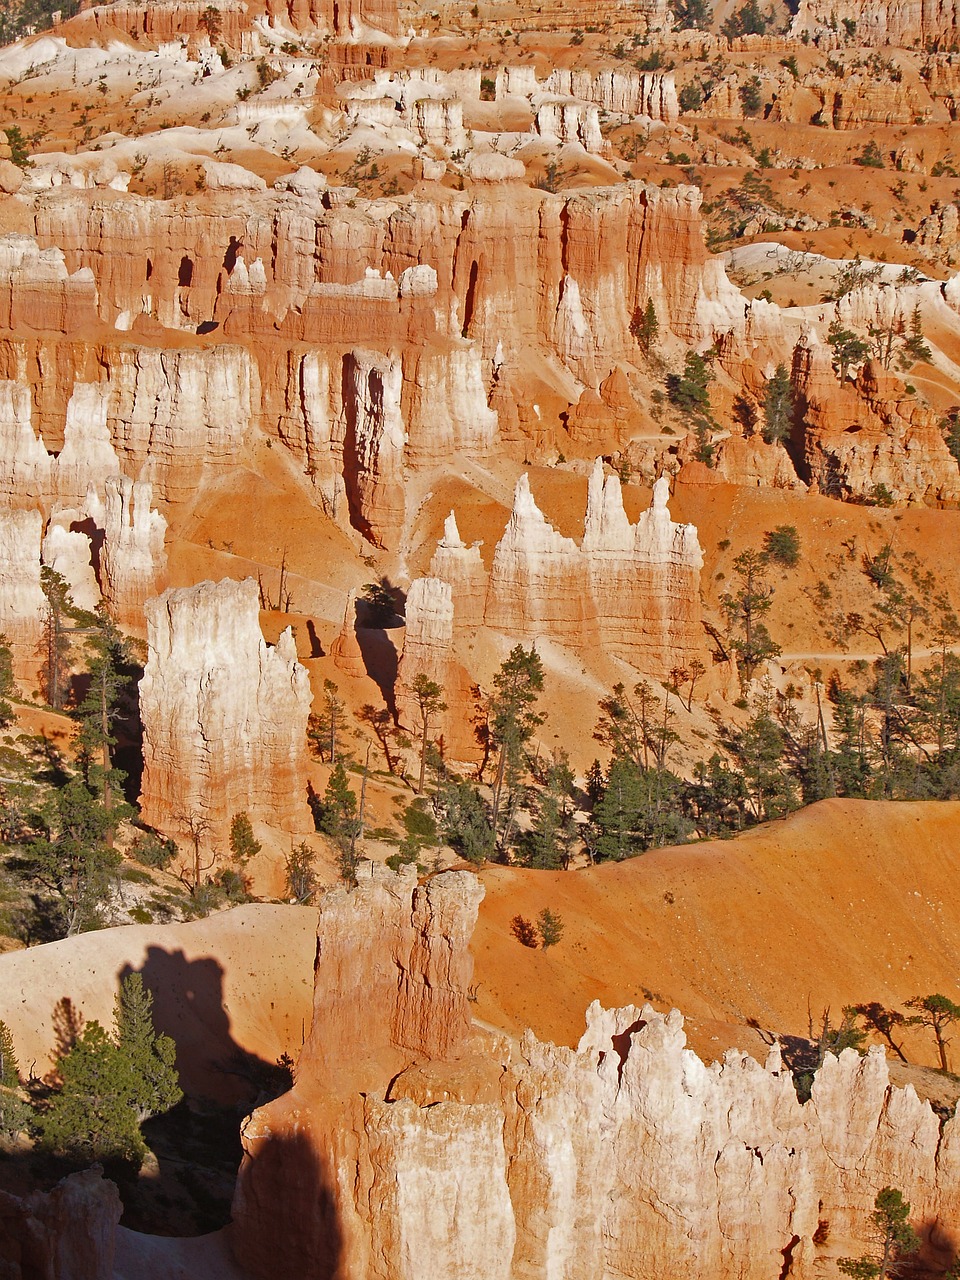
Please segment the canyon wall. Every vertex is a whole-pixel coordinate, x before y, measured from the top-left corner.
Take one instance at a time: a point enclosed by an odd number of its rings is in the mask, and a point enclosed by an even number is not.
[[[260,633],[258,589],[249,578],[168,591],[146,604],[148,659],[140,685],[144,767],[140,803],[144,823],[207,848],[225,848],[232,817],[239,812],[285,832],[302,833],[313,829],[306,793],[306,732],[311,700],[307,671],[296,661],[296,644],[289,628],[272,648]]]
[[[6,1280],[109,1280],[113,1273],[117,1230],[122,1208],[116,1185],[102,1177],[102,1170],[98,1167],[66,1177],[48,1192],[35,1191],[20,1198],[0,1189],[0,1272]]]
[[[863,45],[908,47],[917,45],[934,49],[948,49],[956,45],[960,36],[960,12],[955,0],[890,0],[867,7],[849,0],[801,0],[790,30],[791,37],[802,37],[804,33],[816,37],[840,31],[842,23],[850,22],[858,44]]]
[[[661,190],[638,182],[556,196],[507,180],[480,183],[472,190],[345,204],[295,182],[246,195],[242,211],[227,190],[170,202],[63,187],[34,197],[33,234],[0,236],[0,375],[13,384],[0,404],[0,427],[12,446],[0,480],[9,494],[33,483],[41,494],[76,507],[92,478],[112,471],[152,485],[158,503],[186,502],[201,483],[237,463],[260,431],[278,438],[293,452],[327,513],[342,512],[376,544],[395,546],[404,522],[404,472],[485,456],[498,446],[523,451],[523,432],[557,432],[566,409],[639,354],[630,326],[637,308],[655,298],[663,342],[692,345],[743,315],[741,296],[704,248],[696,188]],[[639,98],[670,99],[669,85],[643,76],[627,88]],[[628,89],[603,82],[589,91],[602,98]],[[532,396],[542,399],[546,422],[533,416]],[[56,469],[47,451],[64,451]]]
[[[949,1249],[960,1198],[960,1123],[952,1117],[941,1132],[937,1116],[913,1091],[891,1088],[882,1049],[827,1057],[803,1105],[774,1044],[763,1067],[735,1049],[709,1067],[686,1048],[681,1014],[631,1006],[606,1012],[595,1001],[576,1050],[541,1043],[528,1031],[518,1045],[471,1028],[467,997],[472,966],[467,948],[483,886],[469,872],[446,873],[418,887],[415,874],[363,865],[357,890],[333,893],[323,904],[318,930],[314,1021],[291,1092],[252,1115],[244,1128],[245,1155],[234,1206],[233,1249],[254,1274],[406,1280],[471,1278],[593,1280],[599,1275],[645,1280],[710,1275],[757,1280],[780,1274],[810,1280],[838,1257],[865,1252],[873,1199],[884,1184],[900,1187],[930,1248]]]

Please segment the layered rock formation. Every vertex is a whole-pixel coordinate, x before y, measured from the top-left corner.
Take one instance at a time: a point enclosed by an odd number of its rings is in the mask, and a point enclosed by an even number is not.
[[[795,349],[792,379],[798,395],[798,410],[804,424],[804,458],[810,476],[821,492],[837,497],[871,498],[878,486],[884,486],[895,501],[917,501],[933,505],[960,502],[960,471],[939,430],[939,416],[908,391],[902,380],[873,360],[865,362],[854,383],[839,384],[831,364],[831,349],[806,332]]]
[[[948,49],[956,45],[960,36],[960,13],[954,0],[929,0],[921,4],[913,0],[891,0],[867,8],[850,0],[801,0],[789,34],[794,37],[810,36],[828,39],[841,29],[839,24],[849,22],[859,45],[907,47],[916,44],[931,49]]]
[[[529,644],[546,637],[582,649],[598,646],[629,661],[640,670],[661,677],[703,651],[698,580],[703,561],[695,527],[672,523],[667,505],[670,484],[664,476],[655,483],[652,504],[633,527],[625,516],[619,477],[605,474],[599,458],[591,474],[582,544],[557,533],[537,506],[525,474],[517,483],[511,517],[495,551],[488,578],[477,547],[468,548],[462,543],[452,512],[431,563],[431,579],[415,581],[415,600],[439,597],[442,585],[449,588],[453,609],[453,621],[425,628],[417,613],[412,653],[419,653],[424,629],[429,633],[430,660],[416,658],[417,669],[448,664],[454,629],[483,624]]]
[[[249,579],[240,583],[229,580],[166,592],[146,605],[148,660],[140,686],[144,768],[140,801],[143,820],[149,825],[182,837],[199,837],[202,846],[224,845],[232,817],[238,812],[290,833],[313,829],[306,800],[306,732],[311,700],[307,671],[298,663],[292,630],[284,631],[275,647],[268,646],[260,633],[257,583]]]
[[[35,196],[34,237],[6,236],[0,244],[0,290],[8,281],[10,306],[0,313],[0,373],[30,387],[33,413],[22,389],[11,388],[0,405],[0,425],[12,446],[1,481],[12,492],[29,482],[70,508],[80,504],[90,480],[115,471],[153,484],[157,500],[178,503],[238,459],[258,428],[283,440],[312,479],[323,507],[331,514],[345,512],[373,541],[393,546],[404,518],[401,481],[404,471],[486,456],[504,437],[524,447],[511,422],[497,426],[501,406],[532,425],[528,391],[540,396],[551,415],[536,431],[560,431],[560,413],[638,354],[630,326],[637,308],[655,297],[663,343],[696,343],[743,316],[740,296],[704,249],[696,189],[663,190],[635,183],[556,196],[496,180],[474,191],[378,202],[334,202],[322,184],[281,183],[278,190],[248,192],[241,212],[227,191],[169,203],[118,193],[109,200],[75,189]],[[603,100],[635,96],[640,107],[669,99],[669,84],[641,78],[577,87]],[[162,330],[166,350],[132,335],[92,346],[88,334],[104,324],[121,333]],[[493,153],[476,154],[471,167],[487,161],[523,170],[518,161]],[[412,104],[435,102],[401,83]],[[45,453],[62,449],[56,468]],[[569,127],[581,131],[581,112]]]
[[[162,589],[166,566],[165,538],[166,519],[152,507],[152,486],[146,482],[134,482],[120,475],[106,479],[102,518],[95,522],[103,531],[99,560],[101,587],[112,617],[123,629],[142,631],[145,604]],[[87,511],[99,503],[99,497],[87,496]]]
[[[393,875],[371,865],[362,869],[359,889],[326,898],[318,927],[314,1023],[290,1093],[253,1115],[244,1129],[245,1156],[234,1206],[234,1251],[257,1275],[296,1274],[308,1279],[363,1274],[375,1280],[550,1277],[584,1280],[600,1273],[646,1280],[709,1274],[761,1280],[780,1274],[811,1280],[839,1256],[864,1253],[875,1193],[886,1184],[899,1186],[932,1245],[946,1246],[960,1195],[960,1124],[955,1117],[944,1126],[912,1089],[891,1089],[882,1050],[828,1057],[803,1105],[774,1045],[763,1067],[735,1049],[709,1068],[685,1047],[682,1017],[633,1006],[609,1012],[593,1003],[576,1050],[541,1043],[528,1031],[518,1046],[471,1032],[466,994],[472,965],[466,948],[483,888],[469,873],[446,873],[418,887],[412,874]]]

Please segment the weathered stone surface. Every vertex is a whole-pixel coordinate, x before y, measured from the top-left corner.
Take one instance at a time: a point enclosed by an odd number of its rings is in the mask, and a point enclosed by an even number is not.
[[[620,481],[614,474],[606,476],[599,458],[591,474],[582,545],[557,533],[537,506],[525,474],[518,481],[511,518],[496,548],[488,581],[477,549],[463,546],[452,514],[431,563],[431,575],[450,583],[456,627],[484,624],[524,643],[547,637],[580,648],[597,645],[632,662],[643,671],[662,676],[701,652],[704,644],[700,622],[699,575],[703,560],[694,526],[672,523],[667,506],[669,483],[664,477],[655,484],[652,504],[633,527],[624,513]]]
[[[240,583],[229,580],[166,592],[146,605],[148,660],[140,686],[144,765],[140,807],[144,822],[182,838],[199,828],[204,848],[218,841],[223,848],[232,817],[238,812],[291,833],[310,831],[312,823],[306,801],[306,730],[311,701],[307,672],[297,661],[292,631],[284,631],[275,647],[268,646],[260,633],[257,584],[249,579]]]
[[[112,1280],[116,1234],[122,1208],[116,1185],[103,1177],[100,1168],[70,1175],[48,1192],[33,1192],[22,1199],[0,1190],[0,1268],[5,1280]]]
[[[795,350],[792,375],[804,424],[804,454],[811,478],[821,491],[832,496],[873,497],[878,486],[884,486],[895,501],[914,501],[934,504],[960,501],[960,471],[939,430],[939,416],[910,393],[901,379],[872,359],[863,366],[854,381],[840,385],[831,365],[831,349],[806,333]]]
[[[112,617],[122,628],[143,632],[145,603],[162,590],[166,566],[165,540],[166,519],[152,507],[152,486],[146,482],[134,482],[120,475],[106,479],[102,521],[103,537],[100,553],[100,574],[102,589]]]
[[[16,676],[23,678],[36,670],[43,625],[47,612],[47,603],[40,586],[41,552],[43,521],[40,511],[0,508],[0,631],[10,644]]]

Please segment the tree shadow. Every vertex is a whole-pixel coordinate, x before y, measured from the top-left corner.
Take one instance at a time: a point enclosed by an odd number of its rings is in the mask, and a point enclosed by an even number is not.
[[[299,1280],[332,1280],[340,1272],[344,1251],[344,1238],[334,1191],[335,1179],[323,1152],[328,1145],[322,1133],[291,1129],[272,1120],[268,1131],[250,1144],[241,1172],[234,1204],[234,1225],[230,1230],[230,1243],[236,1260],[253,1274],[263,1276],[295,1276]]]
[[[54,1053],[56,1059],[62,1058],[73,1049],[84,1029],[84,1018],[82,1012],[75,1007],[69,996],[63,996],[54,1007],[52,1018],[52,1026],[54,1038]]]
[[[309,658],[313,658],[325,656],[320,639],[317,633],[315,624],[312,618],[306,619],[306,631],[310,646]]]

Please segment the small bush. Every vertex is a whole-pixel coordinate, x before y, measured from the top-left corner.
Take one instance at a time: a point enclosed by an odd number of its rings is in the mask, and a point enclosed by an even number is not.
[[[800,559],[800,539],[796,527],[783,525],[765,534],[765,548],[768,558],[776,563],[789,568],[796,567]]]
[[[862,167],[877,168],[881,169],[885,167],[883,159],[877,143],[871,139],[864,147],[860,155],[854,158],[853,163]]]
[[[121,871],[121,879],[125,882],[136,884],[144,884],[151,885],[153,882],[152,877],[145,871],[139,868],[133,867],[123,867]]]
[[[130,853],[133,858],[144,866],[159,870],[165,870],[177,855],[177,847],[174,841],[170,839],[163,839],[150,831],[138,836],[131,847]]]
[[[541,944],[544,949],[557,944],[560,940],[564,931],[564,925],[560,916],[545,907],[539,914],[537,928]]]

